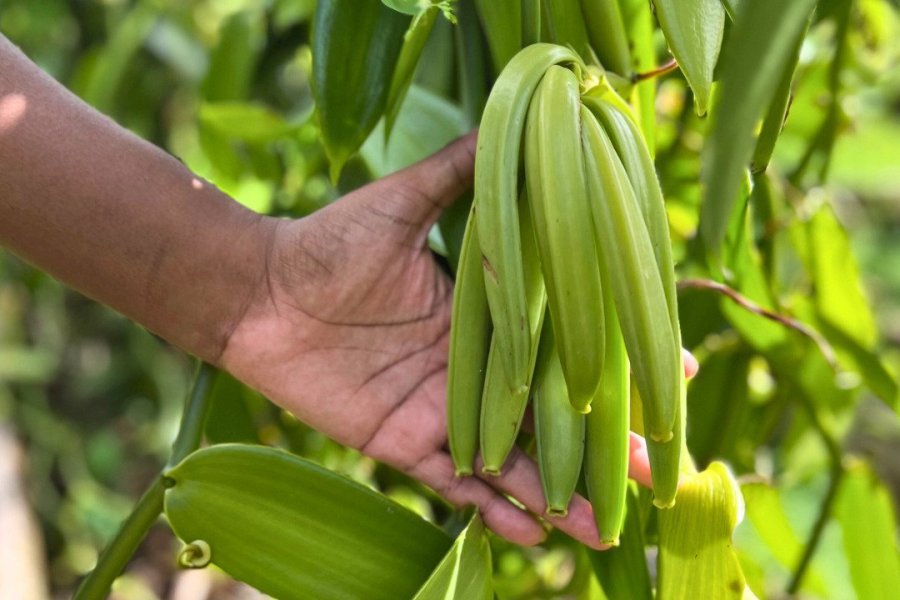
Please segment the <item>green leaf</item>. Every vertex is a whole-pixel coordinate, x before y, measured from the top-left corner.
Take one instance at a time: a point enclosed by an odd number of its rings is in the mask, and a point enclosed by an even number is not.
[[[494,66],[495,74],[499,74],[510,60],[522,47],[521,0],[474,0],[487,39]]]
[[[431,5],[430,0],[382,0],[383,4],[388,7],[403,14],[414,16],[419,14],[424,10]]]
[[[383,122],[378,125],[361,149],[361,155],[374,177],[380,178],[406,167],[436,152],[465,132],[467,128],[467,121],[459,108],[440,97],[413,84],[409,91],[404,110],[400,113],[392,135],[387,144],[384,143]]]
[[[739,488],[725,465],[715,461],[703,472],[685,477],[680,485],[677,502],[674,508],[659,511],[659,534],[660,538],[658,600],[691,600],[699,598],[715,598],[721,600],[742,598],[746,583],[732,541],[733,532],[742,515],[743,503]]]
[[[808,270],[814,285],[816,311],[821,318],[842,331],[865,347],[872,348],[877,340],[877,327],[863,289],[860,273],[847,232],[838,220],[830,204],[825,203],[821,206],[807,223],[805,229],[806,233]]]
[[[896,540],[897,523],[889,493],[885,487],[864,463],[859,462],[849,468],[841,487],[836,505],[836,516],[843,530],[844,546],[850,569],[852,582],[859,599],[874,600],[895,598],[900,587],[900,560]]]
[[[240,102],[219,102],[217,103],[206,103],[201,106],[199,112],[199,118],[202,125],[217,133],[229,138],[252,143],[264,143],[284,137],[295,131],[298,127],[287,122],[273,111],[262,105]]]
[[[724,48],[721,69],[721,89],[712,111],[712,120],[709,137],[703,151],[702,183],[704,187],[700,224],[701,233],[707,249],[714,257],[719,257],[721,244],[737,201],[742,178],[755,148],[754,130],[758,121],[771,102],[791,54],[815,4],[814,0],[756,0],[743,4],[728,42]]]
[[[705,114],[709,103],[714,73],[718,59],[724,31],[725,13],[721,0],[656,0],[654,3],[658,20],[670,48],[694,93],[696,107],[698,114]]]
[[[336,181],[347,159],[356,152],[383,115],[393,74],[410,18],[387,7],[378,0],[319,0],[314,18],[312,38],[313,90],[325,147],[331,166],[331,178]]]
[[[287,452],[260,446],[225,444],[197,451],[165,474],[171,486],[166,492],[165,511],[174,532],[187,543],[200,539],[210,545],[212,562],[234,577],[280,599],[392,599],[412,597],[450,547],[450,539],[436,527],[378,493]]]
[[[450,550],[415,596],[413,600],[489,600],[493,598],[491,550],[483,523],[479,515],[475,514],[455,542]]]
[[[432,6],[415,16],[405,36],[403,45],[392,79],[387,102],[386,115],[385,140],[388,140],[409,87],[412,82],[414,73],[419,61],[440,9],[436,6]]]
[[[803,551],[803,544],[798,537],[787,515],[779,490],[769,485],[761,483],[751,483],[741,486],[746,505],[746,517],[775,560],[786,569],[790,571],[796,568]],[[803,588],[825,597],[828,591],[822,578],[813,565],[804,578]]]
[[[653,598],[644,547],[643,529],[636,486],[632,482],[629,486],[627,498],[627,508],[625,524],[620,539],[620,546],[602,552],[586,549],[596,576],[605,596],[613,600],[623,599],[634,600],[649,600]]]

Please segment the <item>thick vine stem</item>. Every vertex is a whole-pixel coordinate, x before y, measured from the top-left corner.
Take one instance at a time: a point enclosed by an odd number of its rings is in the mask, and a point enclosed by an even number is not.
[[[107,597],[114,581],[123,571],[149,530],[155,523],[163,510],[166,480],[160,473],[140,499],[111,542],[102,553],[95,567],[82,582],[72,600],[102,600]],[[214,367],[201,362],[196,372],[191,392],[187,399],[179,428],[168,465],[175,465],[200,446],[208,409],[211,383],[216,372]]]
[[[152,526],[162,512],[165,488],[162,476],[156,478],[150,488],[145,492],[112,541],[102,553],[95,567],[82,582],[75,594],[73,600],[101,600],[107,597],[113,583],[123,570]]]

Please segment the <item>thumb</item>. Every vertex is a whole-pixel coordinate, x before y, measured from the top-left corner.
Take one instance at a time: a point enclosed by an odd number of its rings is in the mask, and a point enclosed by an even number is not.
[[[369,191],[376,192],[373,197],[382,200],[382,209],[388,209],[401,221],[423,227],[430,226],[446,208],[473,185],[477,131],[473,131],[454,141],[438,152],[407,168],[373,183]]]

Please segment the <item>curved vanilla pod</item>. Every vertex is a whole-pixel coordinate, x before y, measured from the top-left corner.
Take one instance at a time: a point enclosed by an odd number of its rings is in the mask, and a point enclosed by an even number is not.
[[[480,442],[484,474],[499,475],[505,462],[515,443],[526,407],[546,311],[547,297],[539,262],[530,212],[524,205],[519,215],[522,238],[522,254],[530,330],[529,334],[531,353],[528,359],[526,386],[510,389],[501,361],[497,358],[496,331],[492,340],[481,403]],[[527,202],[526,194],[523,190],[520,205]]]
[[[582,127],[588,188],[591,199],[593,220],[597,237],[604,284],[610,286],[635,380],[644,401],[645,428],[649,437],[661,442],[671,441],[680,409],[680,388],[683,374],[677,372],[680,361],[680,349],[676,346],[665,292],[647,227],[626,172],[609,138],[598,121],[587,108],[582,107]]]
[[[486,290],[500,358],[511,390],[515,393],[527,395],[532,351],[531,328],[528,312],[522,260],[522,239],[519,229],[518,188],[521,141],[527,109],[533,93],[547,68],[556,64],[571,64],[578,68],[582,64],[576,54],[569,49],[549,44],[534,44],[522,50],[511,60],[494,85],[484,110],[478,139],[475,166],[475,192],[479,205],[476,215],[480,236]]]
[[[586,414],[599,385],[604,353],[603,311],[604,307],[599,266],[586,181],[580,132],[581,110],[578,79],[574,73],[562,67],[550,66],[533,97],[527,120],[525,154],[528,195],[542,271],[547,290],[549,310],[553,322],[557,347],[571,403],[576,410]]]
[[[581,472],[585,438],[585,416],[574,409],[569,401],[566,384],[554,339],[553,328],[548,322],[543,330],[533,384],[533,406],[539,471],[546,502],[546,514],[550,516],[565,516]]]
[[[650,153],[639,128],[631,116],[618,104],[605,99],[591,97],[583,101],[599,120],[610,139],[624,167],[637,199],[649,234],[665,294],[669,317],[674,338],[672,351],[676,353],[672,378],[679,380],[683,379],[682,345],[674,264],[671,248],[671,240],[664,198]]]
[[[587,416],[584,469],[588,497],[594,509],[594,516],[601,541],[617,547],[625,519],[628,481],[629,445],[630,377],[628,358],[613,300],[607,287],[605,289],[605,319],[606,350],[600,388],[592,404],[592,410]]]
[[[457,475],[472,475],[474,461],[478,446],[478,432],[489,345],[492,327],[485,291],[475,213],[477,204],[473,202],[463,239],[453,298],[448,366],[448,387],[447,398],[448,420],[448,442]]]

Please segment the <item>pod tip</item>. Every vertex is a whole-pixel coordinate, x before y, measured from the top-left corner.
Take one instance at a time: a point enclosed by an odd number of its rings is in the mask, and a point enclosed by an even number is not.
[[[576,410],[580,413],[584,415],[590,414],[592,409],[590,404]]]
[[[676,502],[674,497],[667,501],[661,499],[656,496],[653,500],[653,505],[659,509],[663,510],[673,508]]]
[[[546,510],[547,517],[562,518],[567,516],[568,512],[567,507],[558,507],[548,506]]]
[[[499,477],[501,474],[501,468],[485,466],[481,469],[483,474],[495,477]]]
[[[459,478],[473,475],[473,471],[471,467],[460,467],[455,470],[455,477]]]
[[[612,548],[620,546],[620,540],[619,536],[614,536],[616,537],[604,538],[601,539],[601,543],[608,546]]]
[[[650,436],[653,441],[657,443],[666,443],[671,441],[674,437],[674,431],[670,430],[662,434],[650,432]]]

